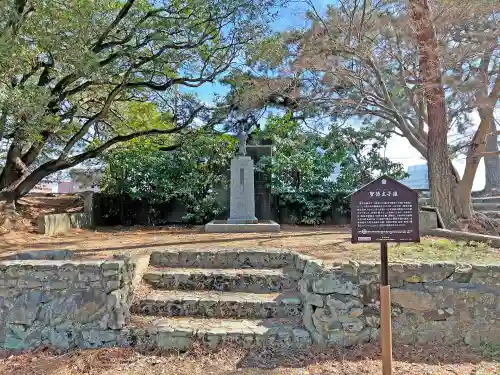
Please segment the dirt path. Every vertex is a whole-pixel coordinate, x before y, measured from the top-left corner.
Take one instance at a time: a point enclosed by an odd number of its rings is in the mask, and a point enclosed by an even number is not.
[[[0,241],[0,257],[15,252],[26,250],[55,249],[65,249],[74,250],[80,257],[107,257],[119,253],[133,254],[146,253],[159,249],[184,248],[206,249],[229,248],[283,248],[292,249],[331,262],[346,260],[379,260],[379,250],[377,244],[351,244],[349,230],[344,227],[299,228],[283,225],[281,233],[261,234],[218,234],[204,233],[201,228],[104,228],[97,230],[76,230],[53,237],[42,236],[35,233],[13,232],[2,235]],[[457,242],[430,237],[423,239],[421,244],[390,245],[391,260],[445,260],[467,262],[500,263],[500,251],[489,247],[485,244]]]

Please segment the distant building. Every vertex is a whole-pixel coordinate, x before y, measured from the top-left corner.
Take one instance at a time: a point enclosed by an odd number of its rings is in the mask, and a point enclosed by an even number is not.
[[[58,193],[72,193],[88,191],[93,191],[95,192],[100,191],[99,184],[100,179],[103,177],[103,171],[97,168],[95,169],[80,169],[74,168],[69,171],[70,180],[63,181],[58,184]]]
[[[410,188],[416,190],[421,190],[425,191],[429,190],[428,167],[427,164],[417,165],[409,166],[407,171],[410,177],[404,179],[399,182],[401,182]]]
[[[45,179],[37,184],[31,191],[33,193],[42,193],[46,194],[49,193],[68,194],[88,191],[92,191],[96,192],[100,191],[99,182],[103,175],[103,171],[99,168],[90,169],[74,168],[67,171],[64,176],[60,176],[60,178],[55,178]]]
[[[52,181],[42,181],[35,185],[31,191],[33,193],[44,193],[44,194],[57,192],[57,183]]]

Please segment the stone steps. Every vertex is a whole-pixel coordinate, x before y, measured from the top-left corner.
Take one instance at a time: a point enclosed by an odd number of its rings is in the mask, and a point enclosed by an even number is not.
[[[490,218],[494,218],[496,219],[500,218],[500,210],[498,211],[481,211],[483,214]]]
[[[151,268],[143,274],[143,281],[156,289],[175,290],[206,290],[239,292],[256,293],[272,293],[284,291],[297,291],[297,282],[300,276],[296,271],[285,271],[282,269],[213,269],[191,268]]]
[[[192,316],[212,318],[280,318],[302,316],[302,302],[299,293],[288,293],[282,294],[278,293],[264,294],[205,291],[162,291],[154,290],[146,297],[135,301],[131,311],[136,314],[173,317],[178,316]]]
[[[473,203],[473,208],[477,211],[500,211],[500,203]]]
[[[298,281],[301,275],[293,266],[298,260],[295,253],[278,249],[268,250],[252,249],[243,251],[231,249],[211,250],[184,249],[152,252],[149,267],[142,275],[142,286],[136,294],[131,308],[130,335],[127,342],[137,342],[133,346],[149,348],[188,350],[195,341],[212,348],[229,343],[235,343],[245,347],[262,346],[286,349],[290,347],[305,348],[312,344],[310,334],[302,326],[303,303],[298,292]]]
[[[500,204],[500,196],[494,196],[490,197],[474,197],[470,200],[472,200],[472,203],[495,203]]]
[[[146,348],[188,350],[196,340],[205,346],[213,348],[230,343],[237,344],[247,348],[253,346],[266,347],[270,346],[284,348],[305,348],[312,344],[308,331],[298,327],[298,319],[262,319],[254,320],[230,319],[174,318],[157,318],[135,315],[130,318],[129,329],[131,334],[136,341],[134,346]]]
[[[472,198],[471,200],[473,207],[476,211],[500,211],[500,197],[486,197],[484,198]],[[432,205],[431,198],[420,198],[418,203],[422,206],[428,206]]]
[[[174,250],[156,251],[151,254],[150,265],[158,267],[201,268],[215,269],[238,268],[283,268],[289,266],[293,266],[295,255],[289,251],[278,249],[262,249],[240,250],[231,249],[211,250],[186,249]]]

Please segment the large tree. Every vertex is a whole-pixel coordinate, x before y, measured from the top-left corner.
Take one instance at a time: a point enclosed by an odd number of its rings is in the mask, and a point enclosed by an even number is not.
[[[68,2],[23,0],[0,0],[0,129],[0,154],[6,158],[0,165],[0,200],[11,202],[30,191],[38,182],[53,173],[73,166],[100,155],[112,146],[144,135],[165,134],[178,134],[208,118],[205,108],[183,88],[197,87],[220,78],[242,54],[246,45],[264,35],[272,2],[267,0],[184,0],[174,1],[140,0],[81,0]],[[142,121],[127,121],[130,110],[143,114]]]
[[[347,125],[352,124],[352,119],[363,120],[382,133],[392,133],[407,138],[410,143],[429,163],[432,197],[447,223],[453,223],[457,217],[471,218],[470,193],[477,166],[484,153],[485,141],[499,93],[500,79],[498,72],[498,16],[491,1],[474,0],[465,4],[446,1],[434,1],[436,8],[429,17],[431,31],[411,27],[423,23],[415,22],[415,12],[403,2],[348,0],[330,5],[324,16],[311,4],[310,27],[305,30],[294,30],[281,34],[261,45],[264,52],[257,53],[250,80],[246,71],[239,77],[248,81],[246,92],[241,93],[241,102],[257,107],[268,101],[277,102],[294,109],[298,116],[317,118],[321,116],[345,120]],[[447,140],[447,131],[456,129],[475,110],[480,114],[481,122],[467,143],[467,167],[464,175],[460,176],[451,163],[450,150]],[[434,35],[425,48],[422,43],[422,32]],[[431,127],[431,123],[441,122],[438,127]],[[424,54],[432,50],[430,57]]]
[[[449,221],[451,215],[467,218],[471,216],[470,194],[479,163],[482,157],[488,155],[486,151],[487,138],[494,129],[494,112],[500,93],[500,77],[498,73],[498,34],[488,35],[491,29],[498,30],[494,23],[471,33],[463,33],[464,28],[452,26],[451,30],[458,29],[458,35],[446,34],[450,39],[445,38],[444,42],[461,44],[465,38],[466,46],[471,40],[482,41],[479,48],[475,48],[467,60],[460,60],[456,66],[448,69],[461,80],[463,75],[472,76],[477,82],[472,93],[471,102],[478,112],[481,120],[467,150],[466,166],[462,179],[454,171],[449,157],[447,135],[449,127],[445,97],[444,71],[446,72],[443,55],[446,49],[440,48],[435,17],[427,0],[410,0],[410,12],[418,46],[421,84],[427,110],[428,137],[427,142],[427,155],[433,202],[442,209]],[[484,15],[483,11],[477,7],[481,5],[481,1],[473,3],[474,7],[464,7],[473,15]],[[496,23],[496,14],[488,10],[486,19]],[[457,10],[460,16],[459,20],[471,17]],[[488,74],[491,63],[496,70],[492,74]],[[478,25],[486,25],[479,20]],[[480,32],[485,34],[481,36],[476,35]]]

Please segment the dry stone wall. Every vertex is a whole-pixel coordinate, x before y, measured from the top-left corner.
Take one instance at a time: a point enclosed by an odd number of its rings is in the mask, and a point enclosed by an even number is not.
[[[49,346],[61,349],[121,346],[186,349],[194,339],[193,329],[172,330],[168,327],[145,327],[133,321],[127,323],[134,290],[141,280],[141,270],[148,266],[149,257],[120,257],[110,260],[83,261],[72,259],[71,251],[62,250],[46,252],[30,252],[14,255],[0,262],[0,348],[17,350]],[[500,344],[500,266],[443,263],[391,263],[389,273],[392,292],[393,333],[395,343],[414,344],[434,343],[449,344],[464,343],[475,347],[484,343]],[[270,273],[283,272],[299,282],[300,299],[294,299],[294,313],[284,315],[302,315],[303,325],[318,344],[344,346],[379,340],[379,264],[351,262],[325,266],[321,261],[296,253],[286,251],[248,255],[236,250],[223,253],[191,253],[153,254],[151,259],[168,264],[166,257],[172,257],[179,266],[210,264],[223,255],[228,267],[234,264],[241,268],[271,265]],[[45,260],[35,260],[36,256],[45,257]],[[265,308],[261,315],[267,315]],[[246,284],[256,284],[255,280]]]
[[[413,344],[438,343],[448,344],[463,343],[474,346],[484,343],[500,344],[500,266],[484,266],[464,264],[440,263],[407,263],[403,264],[391,264],[389,272],[392,295],[392,304],[393,334],[395,343]],[[304,274],[298,285],[304,301],[303,323],[311,334],[315,342],[324,345],[339,345],[346,346],[378,339],[380,322],[379,315],[379,265],[374,263],[362,263],[352,262],[325,267],[321,261],[297,255],[296,267]]]
[[[47,346],[63,349],[74,347],[96,347],[116,344],[129,313],[132,296],[132,284],[134,264],[123,260],[88,261],[48,260],[13,260],[0,262],[0,348],[9,349],[26,349]]]

